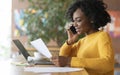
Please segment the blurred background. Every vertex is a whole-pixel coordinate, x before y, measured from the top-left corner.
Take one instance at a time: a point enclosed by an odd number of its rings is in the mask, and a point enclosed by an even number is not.
[[[0,26],[0,60],[5,60],[15,56],[19,51],[13,43],[12,40],[14,39],[18,39],[22,42],[25,47],[29,52],[32,52],[37,51],[30,45],[30,41],[32,41],[39,38],[42,38],[46,45],[48,46],[49,50],[57,52],[59,51],[59,49],[66,39],[67,38],[64,26],[67,21],[65,18],[65,12],[68,7],[69,4],[73,2],[73,0],[2,0],[0,3]],[[105,28],[105,29],[111,36],[115,53],[115,59],[116,63],[115,67],[120,67],[120,26],[120,5],[120,0],[103,0],[108,6],[108,7],[107,11],[110,13],[112,20],[112,22],[108,24]]]

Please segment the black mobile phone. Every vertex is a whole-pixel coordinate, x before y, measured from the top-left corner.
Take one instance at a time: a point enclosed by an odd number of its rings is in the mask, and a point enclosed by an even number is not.
[[[70,27],[70,31],[71,30],[73,34],[76,34],[77,32],[74,26],[73,25]]]

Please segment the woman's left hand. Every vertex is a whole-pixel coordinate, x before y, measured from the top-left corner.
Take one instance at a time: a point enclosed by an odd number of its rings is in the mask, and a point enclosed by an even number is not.
[[[52,57],[51,60],[53,63],[54,64],[57,66],[62,67],[66,66],[70,66],[71,57],[59,56],[55,57]]]

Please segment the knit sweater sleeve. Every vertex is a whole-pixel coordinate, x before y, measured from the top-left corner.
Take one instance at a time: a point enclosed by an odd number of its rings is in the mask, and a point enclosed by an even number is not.
[[[76,56],[77,52],[78,45],[79,47],[80,45],[80,41],[74,44],[70,45],[69,45],[65,42],[60,49],[59,55],[62,56],[67,56],[71,57]]]

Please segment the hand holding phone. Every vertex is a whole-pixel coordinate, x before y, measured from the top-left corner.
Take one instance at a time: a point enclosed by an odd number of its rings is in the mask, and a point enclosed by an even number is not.
[[[70,27],[70,31],[71,30],[73,34],[76,34],[77,32],[74,26],[73,25]]]
[[[66,31],[67,30],[70,29],[74,35],[75,34],[77,33],[77,32],[73,24],[73,22],[67,22],[65,26]]]

